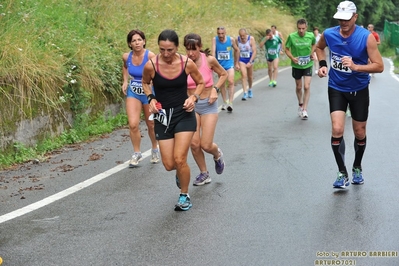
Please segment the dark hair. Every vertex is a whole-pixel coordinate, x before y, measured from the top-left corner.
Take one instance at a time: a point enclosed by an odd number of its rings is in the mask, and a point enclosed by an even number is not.
[[[196,47],[202,48],[202,41],[200,35],[193,33],[189,33],[191,34],[187,34],[184,38],[184,46],[185,46],[187,50],[194,50],[198,49]],[[204,50],[200,49],[200,52],[205,53],[207,57],[208,56],[210,55],[210,50],[211,49],[207,48]]]
[[[272,26],[271,24],[271,28],[273,28],[277,29],[277,26],[273,24]]]
[[[302,18],[297,21],[297,25],[300,25],[305,24],[307,27],[307,23],[306,19]]]
[[[130,44],[134,35],[136,34],[140,35],[140,37],[144,40],[146,40],[144,32],[140,31],[142,30],[134,29],[136,30],[132,30],[128,33],[127,38],[127,43],[130,49],[132,49],[132,46],[131,48]],[[145,48],[145,43],[143,47]]]
[[[319,32],[319,28],[317,27],[313,27],[313,31],[318,30]]]
[[[177,34],[174,30],[168,29],[164,30],[159,34],[158,41],[158,45],[160,41],[165,41],[169,40],[169,41],[174,43],[177,48],[179,45],[179,39]]]
[[[271,31],[271,29],[266,29],[266,35],[268,35]]]

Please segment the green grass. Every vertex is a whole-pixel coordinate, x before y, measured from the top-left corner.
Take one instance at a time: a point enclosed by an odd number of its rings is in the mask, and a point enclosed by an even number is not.
[[[129,51],[126,42],[126,35],[131,29],[139,28],[147,34],[147,48],[157,53],[157,37],[162,30],[168,28],[176,30],[182,40],[185,34],[195,32],[202,36],[204,48],[211,47],[211,40],[215,35],[217,26],[226,26],[227,34],[236,37],[240,28],[245,27],[258,43],[266,29],[275,24],[284,37],[296,30],[296,19],[280,6],[279,1],[269,1],[266,6],[259,1],[231,0],[216,5],[214,0],[193,1],[187,0],[171,0],[167,1],[145,0],[84,1],[78,0],[66,0],[62,1],[46,0],[25,1],[3,0],[0,4],[0,98],[0,130],[5,135],[16,130],[16,121],[31,120],[41,116],[57,117],[65,123],[69,123],[68,114],[72,114],[74,121],[59,137],[44,136],[36,145],[29,147],[17,142],[13,143],[0,154],[0,168],[35,158],[43,157],[47,152],[67,144],[76,143],[111,131],[127,123],[126,115],[122,113],[114,117],[104,113],[104,106],[108,103],[120,103],[124,100],[121,93],[122,75],[122,53]],[[265,68],[267,63],[255,62],[255,69]],[[289,60],[281,60],[280,66],[289,65]],[[186,53],[181,46],[179,52]],[[395,59],[396,67],[399,60]],[[390,52],[388,47],[385,52]],[[91,113],[87,115],[89,108]]]

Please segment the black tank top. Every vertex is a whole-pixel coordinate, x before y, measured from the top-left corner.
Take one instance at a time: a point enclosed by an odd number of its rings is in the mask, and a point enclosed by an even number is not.
[[[157,54],[156,61],[156,69],[151,59],[151,62],[155,71],[155,75],[153,79],[153,84],[156,100],[161,103],[163,108],[172,108],[183,105],[185,101],[188,97],[187,92],[187,75],[185,70],[188,60],[184,63],[181,55],[180,54],[182,72],[178,76],[172,79],[166,78],[159,73],[158,56]]]

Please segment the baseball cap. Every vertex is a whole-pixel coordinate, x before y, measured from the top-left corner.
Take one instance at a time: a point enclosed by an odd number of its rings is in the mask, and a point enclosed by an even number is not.
[[[357,10],[357,9],[355,4],[353,2],[349,1],[342,1],[337,7],[337,11],[333,17],[335,19],[344,20],[348,20],[352,18],[354,12],[355,14]]]

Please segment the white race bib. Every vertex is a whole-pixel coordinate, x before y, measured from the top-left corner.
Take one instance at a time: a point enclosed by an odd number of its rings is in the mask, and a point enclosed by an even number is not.
[[[277,54],[277,50],[275,49],[268,49],[268,54],[273,55]]]
[[[337,71],[347,73],[352,73],[352,70],[348,67],[344,66],[342,63],[342,59],[344,56],[345,55],[336,54],[338,53],[331,52],[331,68],[332,68]]]
[[[230,52],[226,51],[218,51],[217,56],[217,60],[230,60]]]
[[[250,52],[240,52],[240,57],[243,58],[250,58]]]
[[[299,56],[298,61],[298,65],[303,66],[307,65],[310,62],[311,58],[310,60],[310,55],[306,56]]]
[[[144,91],[142,86],[142,82],[140,81],[134,80],[130,80],[130,85],[129,83],[130,90],[134,93],[138,95],[144,95]]]
[[[155,119],[159,121],[159,122],[165,126],[167,126],[167,116],[165,110],[166,109],[160,109],[158,113],[152,114],[149,116],[149,120],[153,120]]]

